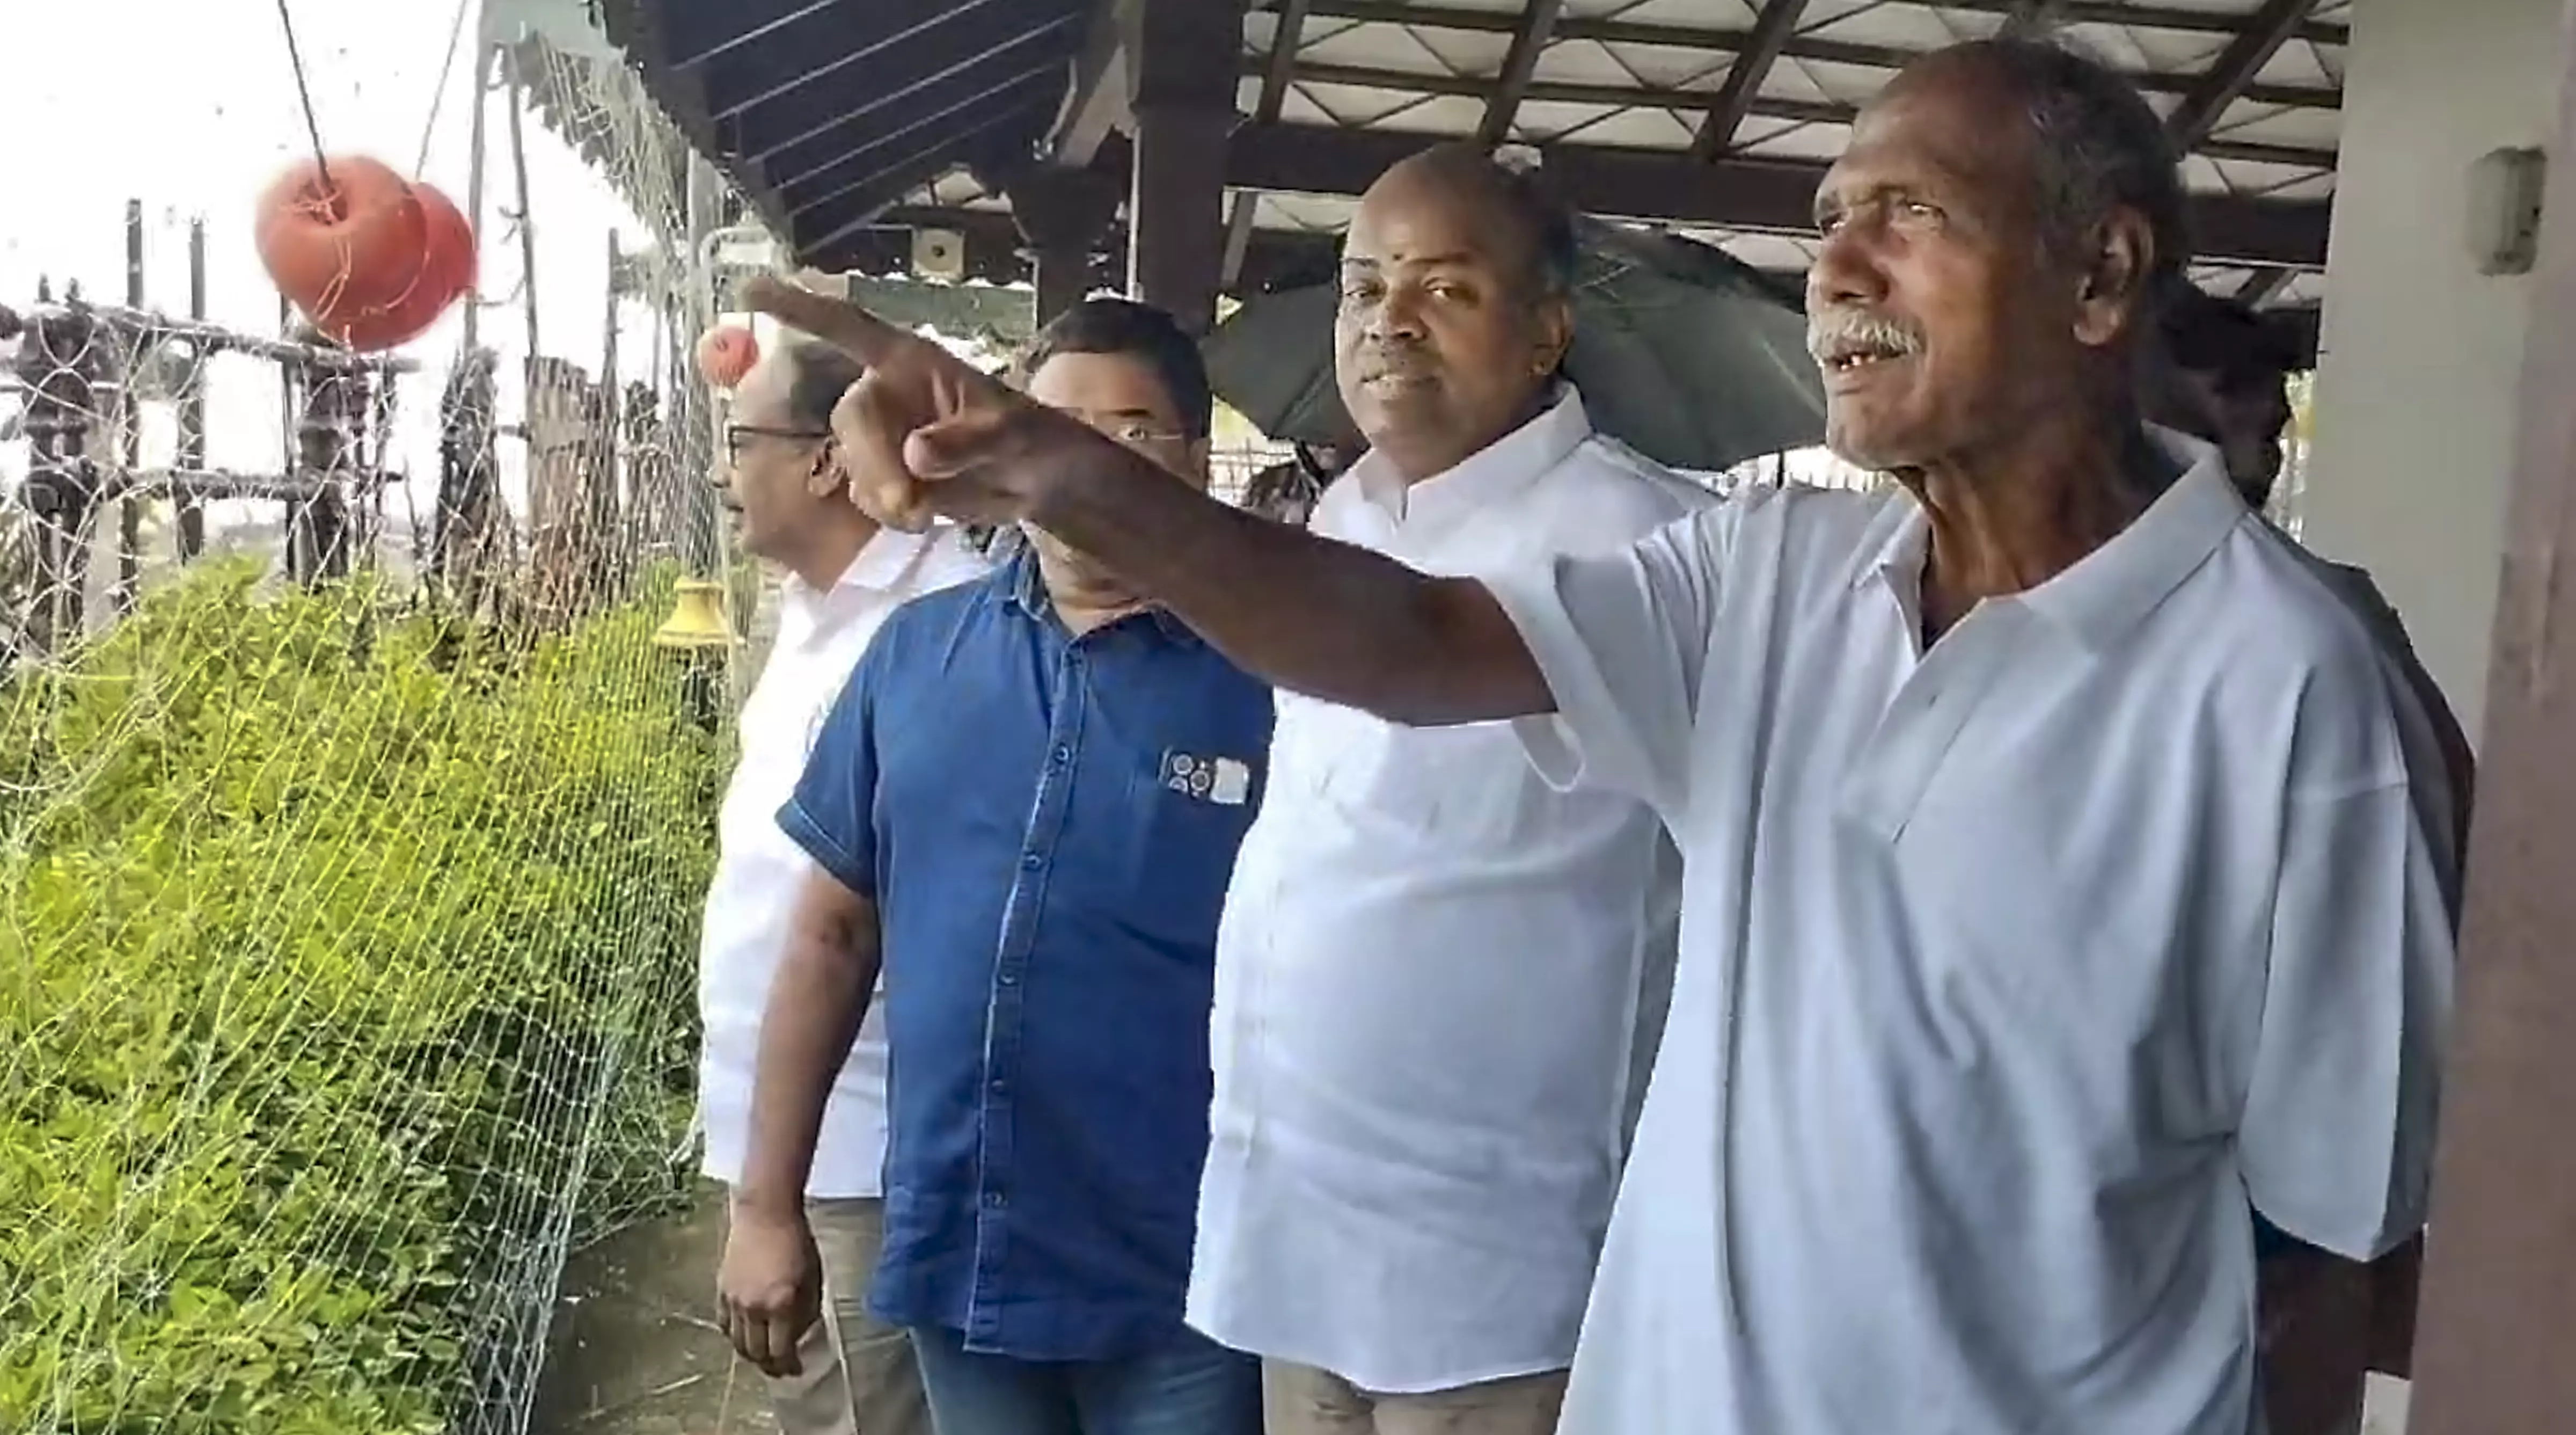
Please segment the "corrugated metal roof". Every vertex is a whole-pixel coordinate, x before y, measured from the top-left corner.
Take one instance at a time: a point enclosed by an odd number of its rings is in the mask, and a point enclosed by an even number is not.
[[[2048,12],[2061,39],[2129,74],[2168,119],[2191,98],[2245,34],[2273,21],[2281,7],[2262,0],[2151,0],[2021,6],[2006,0],[1806,0],[1775,57],[1754,75],[1746,113],[1720,150],[1726,158],[1822,166],[1846,145],[1849,117],[1914,56],[1995,32],[2021,8]],[[1756,38],[1767,0],[1564,0],[1508,123],[1511,143],[1685,157]],[[1474,135],[1529,9],[1519,0],[1306,0],[1276,118],[1294,131],[1395,131],[1431,139]],[[2189,146],[2183,177],[2191,192],[2213,202],[2321,206],[2331,198],[2350,7],[2347,0],[2310,3]],[[1801,267],[1810,237],[1628,216],[1669,224],[1766,268]],[[1282,6],[1259,0],[1247,20],[1238,108],[1253,111],[1278,44]],[[1259,200],[1258,228],[1329,229],[1347,216],[1347,202],[1270,195]],[[2221,259],[2194,270],[2201,283],[2224,292],[2255,287],[2259,271]],[[2315,304],[2323,278],[2312,271],[2262,286],[2272,303]]]
[[[961,198],[942,176],[1009,167],[1039,142],[1061,102],[1094,5],[1078,0],[739,0],[600,0],[610,35],[637,60],[646,85],[809,262],[836,268],[891,252],[867,220],[900,202],[911,219]],[[1680,228],[1766,268],[1799,268],[1810,240],[1776,183],[1729,211],[1712,161],[1788,176],[1811,175],[1843,148],[1851,115],[1912,57],[1993,31],[2029,5],[2016,0],[1761,0],[1561,0],[1502,132],[1590,166],[1669,175],[1672,185],[1622,188],[1695,200],[1662,213],[1602,213]],[[2195,271],[2202,283],[2296,305],[2316,302],[2349,36],[2349,0],[2043,0],[2065,38],[2135,78],[2159,110],[2191,133],[2185,182],[2243,248]],[[1239,153],[1313,161],[1249,167],[1231,178],[1271,189],[1253,201],[1257,233],[1295,243],[1337,225],[1348,206],[1282,184],[1346,188],[1355,161],[1384,149],[1350,140],[1475,135],[1533,9],[1523,0],[1306,0],[1285,63],[1274,65],[1284,5],[1252,0],[1241,55]],[[1264,77],[1282,72],[1274,110],[1260,115]],[[1714,140],[1712,115],[1741,107]],[[1791,15],[1769,39],[1765,17]]]
[[[1060,107],[1093,7],[1085,0],[599,0],[600,22],[683,132],[753,204],[804,263],[836,269],[864,242],[868,221],[905,192],[961,165],[1004,172],[1028,160]]]

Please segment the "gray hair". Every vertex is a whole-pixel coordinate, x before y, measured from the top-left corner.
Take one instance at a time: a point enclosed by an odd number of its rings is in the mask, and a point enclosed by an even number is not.
[[[788,338],[781,351],[789,369],[789,388],[785,400],[788,421],[802,429],[820,432],[829,431],[832,412],[845,392],[865,376],[862,364],[843,351],[822,341],[798,335]]]
[[[1946,53],[1999,79],[2022,103],[2033,132],[2044,240],[2057,252],[2070,256],[2082,254],[2095,230],[2117,209],[2130,209],[2146,220],[2155,252],[2139,293],[2142,304],[2151,309],[2180,282],[2189,253],[2178,149],[2150,104],[2128,78],[2037,24],[2009,26],[1994,38],[1959,45]]]

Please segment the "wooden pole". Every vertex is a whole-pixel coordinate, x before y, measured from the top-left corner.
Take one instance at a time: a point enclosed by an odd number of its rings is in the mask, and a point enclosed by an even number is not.
[[[2569,1331],[2576,1326],[2576,1143],[2567,1138],[2567,1113],[2576,1107],[2576,967],[2567,950],[2576,915],[2576,765],[2568,761],[2567,736],[2576,720],[2576,588],[2566,581],[2567,556],[2576,549],[2576,410],[2567,399],[2576,378],[2576,208],[2561,201],[2542,215],[2516,407],[2518,430],[2489,673],[2481,773],[2469,855],[2458,991],[2428,1234],[2410,1426],[2417,1435],[2534,1435],[2567,1430],[2576,1414],[2576,1362],[2568,1359]],[[2553,156],[2576,155],[2576,34],[2561,29]]]
[[[713,323],[722,301],[707,244],[710,236],[724,223],[728,201],[724,182],[709,160],[693,153],[688,160],[686,197],[688,257],[692,265],[685,303],[686,322],[671,349],[677,394],[685,396],[675,405],[668,435],[676,462],[674,490],[682,523],[682,552],[688,573],[714,575],[721,560],[721,520],[714,483],[719,443],[720,410],[715,395],[689,359],[696,337]]]
[[[497,46],[479,47],[471,75],[472,104],[469,119],[469,146],[465,217],[479,244],[482,231],[487,144],[488,77]],[[469,357],[479,344],[479,295],[469,294],[463,321],[462,346]]]
[[[1143,0],[1139,7],[1131,113],[1134,121],[1130,161],[1128,287],[1132,295],[1166,310],[1188,331],[1202,335],[1212,328],[1223,273],[1227,226],[1224,210],[1229,137],[1235,117],[1237,60],[1240,50],[1245,0]]]
[[[493,463],[491,449],[493,383],[480,341],[481,295],[476,291],[466,294],[458,369],[449,376],[441,401],[441,475],[433,521],[430,573],[468,611],[475,607],[487,545]],[[498,46],[478,44],[470,78],[469,142],[465,216],[480,250],[484,227],[488,140],[489,79]]]
[[[179,400],[178,468],[200,470],[205,466],[205,378],[210,353],[202,343],[190,343],[190,365]],[[203,216],[191,219],[188,246],[190,320],[202,324],[207,317],[206,231]],[[202,555],[205,539],[203,500],[192,494],[183,494],[175,499],[180,559],[184,564]]]
[[[302,445],[299,422],[299,392],[310,389],[315,375],[300,363],[287,361],[279,363],[280,395],[281,471],[292,474],[302,466]],[[284,507],[282,536],[286,571],[291,581],[310,581],[310,499],[290,499]],[[295,314],[289,302],[281,292],[278,305],[280,339],[292,341],[296,337]]]
[[[508,137],[518,207],[516,218],[522,261],[522,293],[525,313],[526,353],[532,358],[542,352],[539,337],[537,282],[530,191],[525,157],[523,115],[525,91],[516,61],[505,54],[503,63],[507,79]]]
[[[88,458],[92,419],[99,405],[97,329],[92,315],[40,313],[30,317],[20,357],[26,384],[21,426],[29,448],[29,469],[22,492],[35,522],[36,551],[35,599],[27,634],[36,652],[56,653],[77,642],[85,631],[85,591],[99,484]],[[40,309],[52,305],[50,283],[40,278],[37,298]],[[78,300],[77,284],[66,285],[67,298]]]
[[[613,228],[606,233],[607,277],[596,427],[595,461],[591,475],[594,601],[623,587],[622,557],[631,547],[621,528],[621,511],[619,328],[622,257],[617,233]]]
[[[136,383],[161,347],[136,334],[122,347],[127,363],[119,385],[118,463],[129,474],[141,466],[141,407]],[[139,589],[141,564],[140,533],[144,499],[128,495],[119,501],[117,575],[110,599],[112,609],[119,614],[131,611]],[[143,202],[139,199],[128,199],[125,209],[125,302],[129,308],[141,309],[145,303],[144,234]]]
[[[299,365],[282,361],[277,368],[280,380],[279,402],[280,467],[291,470],[295,461],[294,416],[294,396]],[[294,339],[293,310],[289,300],[281,293],[277,303],[278,332],[282,340]]]

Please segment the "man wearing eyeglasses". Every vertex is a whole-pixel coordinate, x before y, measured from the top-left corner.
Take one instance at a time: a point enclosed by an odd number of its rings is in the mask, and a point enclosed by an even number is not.
[[[939,1435],[1260,1435],[1259,1366],[1184,1325],[1199,1178],[1208,1146],[1210,1026],[1218,916],[1237,847],[1262,800],[1272,718],[1270,692],[1088,555],[1036,530],[988,579],[922,599],[893,616],[858,666],[778,822],[814,859],[762,1038],[751,1151],[722,1277],[724,1325],[740,1352],[772,1372],[791,1368],[816,1302],[817,1261],[796,1192],[805,1184],[833,1075],[881,990],[891,1059],[886,1238],[869,1300],[877,1318],[909,1329]],[[1175,484],[1204,489],[1212,398],[1196,346],[1166,314],[1121,299],[1088,299],[1048,325],[1027,365],[1029,394],[1150,459]]]
[[[833,404],[861,376],[858,364],[829,346],[798,339],[756,364],[736,389],[725,437],[727,465],[722,495],[744,551],[784,571],[777,634],[766,666],[739,714],[742,755],[721,810],[719,856],[702,927],[700,999],[704,1030],[700,1090],[705,1172],[733,1189],[742,1183],[761,1015],[787,937],[789,910],[812,864],[774,817],[801,772],[812,735],[874,632],[898,603],[985,571],[952,527],[917,536],[883,529],[849,501],[846,456],[830,439]],[[809,1179],[803,1183],[829,1312],[806,1331],[793,1372],[770,1381],[768,1394],[782,1435],[931,1435],[920,1379],[904,1334],[867,1318],[862,1301],[882,1235],[885,1053],[882,1023],[871,1023],[834,1076]]]

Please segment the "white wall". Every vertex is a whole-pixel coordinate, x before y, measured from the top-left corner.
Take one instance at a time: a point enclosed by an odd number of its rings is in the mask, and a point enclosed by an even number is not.
[[[2355,0],[2315,402],[2315,442],[2300,517],[2303,536],[2321,552],[2367,566],[2404,618],[2417,647],[2474,739],[2481,728],[2487,652],[2513,443],[2513,411],[2531,279],[2479,276],[2467,242],[2467,179],[2470,163],[2494,147],[2539,145],[2555,121],[2563,0]],[[2576,156],[2553,156],[2553,192],[2576,195]]]

